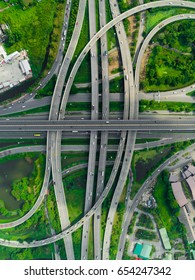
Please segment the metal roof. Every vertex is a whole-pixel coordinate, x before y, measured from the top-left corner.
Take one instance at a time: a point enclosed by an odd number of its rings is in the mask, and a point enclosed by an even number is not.
[[[171,183],[174,196],[178,203],[180,207],[181,207],[188,203],[188,202],[184,194],[182,187],[181,182],[174,182],[176,183]]]
[[[149,259],[151,251],[152,251],[152,245],[146,244],[144,242],[143,247],[140,254],[140,258],[147,259]]]
[[[191,175],[190,177],[186,179],[186,183],[187,182],[192,194],[193,199],[195,199],[195,182],[193,177],[195,176],[192,177]]]
[[[159,228],[159,232],[163,243],[165,249],[167,250],[171,249],[171,246],[167,232],[165,228],[161,228],[160,230]]]
[[[139,243],[136,243],[133,253],[133,254],[138,255],[140,255],[143,245]]]

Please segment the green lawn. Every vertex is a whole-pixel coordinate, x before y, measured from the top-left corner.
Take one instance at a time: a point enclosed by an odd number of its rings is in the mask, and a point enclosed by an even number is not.
[[[147,33],[159,23],[163,20],[164,20],[170,17],[181,13],[185,13],[194,12],[193,10],[181,8],[176,8],[172,7],[174,8],[169,8],[153,9],[152,12],[147,11],[146,14],[146,23],[145,32]]]
[[[85,195],[86,179],[87,169],[83,169],[85,170],[80,170],[76,172],[75,173],[65,177],[63,180],[64,185],[68,209],[69,214],[70,222],[73,222],[79,219],[83,214],[84,207]]]
[[[88,10],[88,6],[87,4],[86,9],[85,16],[83,22],[83,24],[77,47],[76,48],[73,59],[71,62],[71,67],[73,66],[78,56],[81,52],[90,39],[89,34],[89,19]],[[84,83],[89,82],[91,81],[90,72],[91,74],[90,67],[90,54],[88,53],[81,64],[80,68],[79,68],[74,81],[76,83]]]
[[[162,101],[163,102],[145,100],[141,100],[139,104],[139,111],[142,112],[149,110],[153,111],[154,110],[167,110],[171,112],[187,112],[194,111],[195,109],[195,105],[194,103],[184,102],[180,102]]]
[[[117,41],[118,43],[116,33],[114,28],[111,28],[107,33],[108,46],[108,50],[110,50],[115,47],[117,46]],[[106,18],[107,22],[110,22],[112,20],[112,16],[109,5],[109,0],[107,0],[105,1],[106,5]]]

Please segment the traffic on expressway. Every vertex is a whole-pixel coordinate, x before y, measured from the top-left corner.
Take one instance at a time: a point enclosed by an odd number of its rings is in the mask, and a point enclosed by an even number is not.
[[[24,82],[24,88],[10,82],[9,92],[5,90],[7,86],[0,75],[0,92],[7,101],[0,105],[0,222],[0,259],[91,260],[136,260],[195,259],[195,143],[194,100],[195,77],[194,73],[195,35],[192,31],[195,27],[195,2],[176,0],[149,1],[103,0],[68,0],[12,1],[0,2],[0,66],[5,68],[5,73],[17,63],[21,63],[16,47],[29,48],[29,59],[24,58],[24,65],[32,65],[32,70],[20,68],[23,72],[32,74],[34,80],[30,83]],[[25,23],[16,24],[15,18],[26,21],[30,32],[25,28],[20,29]],[[10,91],[16,91],[13,100],[8,96]],[[4,50],[16,51],[8,56]],[[36,31],[38,24],[43,31]],[[9,18],[13,12],[13,23]],[[14,67],[10,73],[10,79],[14,72]],[[41,45],[39,50],[37,42]]]

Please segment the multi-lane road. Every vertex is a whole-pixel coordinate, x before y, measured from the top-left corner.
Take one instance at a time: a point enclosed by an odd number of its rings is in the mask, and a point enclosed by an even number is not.
[[[130,130],[135,131],[152,131],[150,130],[159,131],[168,131],[172,132],[179,131],[195,131],[195,124],[193,118],[184,118],[180,117],[178,120],[178,118],[169,120],[169,119],[158,119],[128,120],[112,120],[108,121],[100,120],[79,120],[75,122],[75,120],[41,120],[36,120],[36,127],[33,120],[11,120],[7,121],[1,120],[0,123],[0,131],[62,131],[71,131],[76,134],[79,131],[125,131]]]
[[[72,232],[82,227],[81,259],[88,259],[90,219],[94,215],[94,237],[97,232],[97,239],[94,239],[94,259],[109,259],[110,242],[115,213],[129,170],[134,149],[139,149],[162,145],[175,141],[174,132],[195,132],[195,125],[192,117],[161,117],[157,115],[152,118],[146,117],[140,118],[138,114],[139,104],[139,72],[144,51],[152,37],[164,26],[177,20],[189,18],[194,19],[194,15],[188,14],[171,17],[155,27],[143,41],[142,32],[144,27],[143,14],[141,18],[136,55],[137,60],[135,74],[133,69],[131,56],[122,20],[137,13],[152,8],[172,6],[195,8],[195,3],[187,1],[158,1],[140,5],[121,14],[116,0],[109,0],[113,20],[106,24],[106,8],[104,0],[99,0],[100,30],[97,32],[95,0],[88,1],[90,33],[90,39],[79,55],[70,72],[69,67],[77,46],[82,27],[87,0],[80,0],[75,26],[72,37],[63,61],[60,53],[64,45],[70,11],[69,0],[66,8],[65,21],[62,31],[62,40],[56,60],[58,64],[51,69],[51,73],[43,81],[44,85],[57,67],[62,63],[58,76],[52,99],[47,98],[47,103],[51,102],[49,120],[36,119],[36,125],[34,119],[12,119],[0,120],[0,133],[13,132],[19,135],[26,133],[36,132],[47,133],[46,158],[46,164],[44,182],[40,195],[33,208],[23,217],[14,222],[0,225],[4,228],[13,227],[22,223],[32,216],[43,200],[49,185],[50,174],[52,168],[52,175],[62,232],[47,239],[29,243],[23,242],[0,240],[0,244],[7,246],[19,247],[24,248],[42,246],[54,242],[63,238],[68,259],[74,259],[74,252],[72,238]],[[66,200],[62,181],[61,150],[89,150],[88,170],[86,184],[85,204],[83,217],[74,225],[70,224]],[[109,95],[108,52],[106,32],[115,25],[123,65],[124,77],[124,95],[116,95],[124,104],[123,118],[112,119],[113,115],[109,111],[109,103],[112,99]],[[84,119],[81,115],[76,115],[73,119],[65,114],[66,107],[73,82],[79,67],[89,51],[91,59],[91,79],[92,91],[90,97],[84,97],[91,102],[91,118]],[[151,177],[144,184],[133,201],[128,202],[118,249],[117,258],[121,260],[124,248],[126,231],[134,210],[149,181],[159,174],[166,166],[177,158],[176,154],[158,168]],[[101,206],[112,186],[118,172],[119,177],[108,213],[103,243],[101,239]],[[61,145],[61,140],[68,135],[75,136],[88,132],[89,146],[81,145],[76,148],[72,145],[65,148]],[[157,139],[163,137],[168,131],[171,139],[163,139],[149,143],[135,144],[136,137],[139,132],[146,132],[150,135],[151,131],[159,131]],[[106,155],[109,150],[117,151],[116,156],[110,176],[106,185],[104,183],[107,162]],[[117,132],[120,136],[118,147],[108,145],[108,132]],[[97,41],[100,40],[102,93],[99,93],[98,82],[99,84],[98,56]],[[3,114],[17,107],[21,107],[21,100],[7,108],[3,108]],[[94,188],[95,182],[95,167],[98,165],[96,192]],[[99,113],[99,103],[101,99],[103,112]],[[34,95],[27,98],[30,105]],[[36,148],[28,146],[27,150],[35,150]],[[99,151],[99,164],[97,160],[97,151]],[[98,145],[98,135],[100,131],[100,142]],[[43,150],[43,145],[36,149]],[[193,145],[188,150],[195,149]],[[143,43],[140,49],[142,39]],[[121,168],[119,173],[119,165]]]

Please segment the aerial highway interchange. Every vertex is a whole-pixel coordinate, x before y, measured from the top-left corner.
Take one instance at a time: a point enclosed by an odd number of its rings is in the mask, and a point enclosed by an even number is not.
[[[139,114],[139,100],[144,99],[153,99],[154,93],[140,93],[140,73],[144,54],[153,37],[163,28],[172,23],[186,19],[195,20],[195,15],[191,13],[181,13],[163,20],[150,30],[147,36],[143,38],[144,22],[144,12],[148,10],[163,7],[182,7],[194,9],[195,3],[190,1],[153,1],[144,4],[141,0],[137,6],[121,13],[117,0],[98,0],[80,0],[74,28],[70,41],[65,53],[61,52],[67,39],[63,35],[68,26],[72,1],[66,3],[62,33],[63,40],[60,40],[57,57],[48,75],[42,79],[39,85],[30,96],[26,95],[20,99],[24,107],[30,109],[49,104],[50,108],[49,113],[15,117],[10,114],[22,111],[20,102],[13,101],[11,107],[0,107],[0,134],[2,138],[29,139],[37,132],[39,139],[46,138],[46,145],[30,145],[14,147],[0,152],[0,158],[6,156],[5,151],[15,154],[27,152],[43,152],[46,158],[43,182],[39,196],[32,208],[23,217],[10,222],[1,222],[0,229],[9,229],[21,225],[33,216],[45,199],[49,186],[53,185],[59,217],[61,232],[41,240],[34,240],[30,242],[13,240],[0,239],[0,245],[17,248],[34,248],[54,243],[59,240],[63,240],[66,258],[70,260],[75,259],[73,233],[80,228],[82,229],[81,245],[81,259],[85,260],[89,258],[90,229],[92,224],[94,246],[93,258],[97,260],[109,259],[111,238],[117,210],[131,168],[134,151],[159,147],[176,142],[179,136],[181,141],[194,140],[195,123],[193,115],[151,114]],[[173,154],[156,168],[141,185],[133,199],[127,197],[116,255],[116,259],[123,259],[128,228],[141,198],[161,172],[176,161],[183,163],[190,162],[185,157],[186,153],[192,153],[194,149],[194,143],[183,151]],[[74,222],[70,221],[66,195],[63,183],[63,178],[80,169],[87,169],[85,194],[83,214]],[[78,112],[74,114],[67,114],[67,102],[78,102],[77,98],[70,94],[77,73],[83,61],[88,54],[90,54],[90,66],[91,92],[79,96],[81,101],[92,103],[90,112]],[[124,92],[116,93],[115,97],[110,97],[110,83],[107,33],[113,26],[118,43],[118,48],[121,57],[124,87]],[[139,32],[134,57],[130,52],[123,20],[141,12]],[[61,153],[66,152],[84,151],[88,153],[88,163],[79,164],[64,170],[61,161]],[[76,59],[74,65],[71,64],[82,30],[86,9],[89,14],[89,40]],[[45,87],[54,74],[58,74],[52,97],[46,97],[42,99],[34,99],[37,90]],[[177,92],[187,93],[193,90],[193,84],[178,90],[164,92],[163,94],[173,101],[185,100]],[[105,221],[104,233],[102,234],[101,224],[102,206],[108,197],[114,184],[115,188],[112,194]],[[117,114],[113,114],[110,109],[110,103],[113,99],[124,103],[123,111]],[[87,139],[87,144],[69,145],[64,145],[62,140],[67,138],[76,139]],[[158,138],[150,142],[136,143],[137,138]],[[107,22],[106,11],[108,2],[113,19]],[[116,154],[114,159],[108,161],[108,154],[111,150]],[[118,144],[109,144],[109,140],[117,136]],[[106,179],[106,169],[108,165],[112,168],[108,179]],[[99,83],[101,77],[102,87],[100,92]],[[99,17],[99,29],[96,21]],[[101,95],[101,110],[99,103]],[[97,2],[99,8],[97,13]]]

